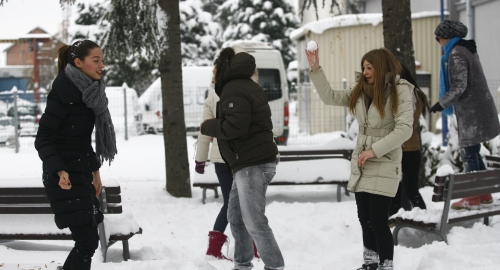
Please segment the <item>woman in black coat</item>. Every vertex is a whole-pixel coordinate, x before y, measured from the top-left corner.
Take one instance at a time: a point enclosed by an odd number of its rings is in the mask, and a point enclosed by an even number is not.
[[[101,76],[102,69],[104,68],[102,50],[97,44],[89,40],[82,40],[74,43],[70,46],[65,45],[58,50],[58,75],[53,83],[51,92],[48,97],[46,109],[40,121],[35,143],[35,147],[43,163],[43,183],[53,211],[55,215],[55,223],[59,229],[69,228],[75,243],[62,268],[66,270],[83,269],[90,269],[92,257],[98,246],[99,239],[97,227],[104,219],[97,198],[102,186],[99,171],[100,167],[104,160],[111,162],[117,152],[114,129],[107,106],[108,102],[105,92],[105,84]],[[91,136],[96,125],[96,151],[93,150]]]

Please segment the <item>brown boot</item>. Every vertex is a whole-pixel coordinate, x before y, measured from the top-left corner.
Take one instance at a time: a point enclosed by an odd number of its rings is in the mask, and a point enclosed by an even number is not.
[[[228,242],[227,237],[226,235],[220,232],[216,231],[210,231],[209,234],[209,246],[207,250],[206,255],[211,256],[213,256],[219,259],[224,259],[232,261],[223,255],[221,251],[223,245],[227,242]]]

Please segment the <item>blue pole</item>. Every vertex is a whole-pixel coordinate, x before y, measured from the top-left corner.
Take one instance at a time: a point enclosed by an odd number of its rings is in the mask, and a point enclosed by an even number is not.
[[[447,135],[449,131],[448,130],[448,121],[447,116],[443,113],[441,114],[442,122],[442,144],[443,146],[447,146],[448,144]],[[441,23],[444,19],[444,0],[440,0],[440,6],[441,6],[440,11],[440,15]],[[442,54],[444,53],[442,49]]]

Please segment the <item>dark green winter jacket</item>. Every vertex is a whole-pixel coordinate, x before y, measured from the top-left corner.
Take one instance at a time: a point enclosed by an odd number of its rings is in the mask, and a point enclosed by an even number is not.
[[[241,52],[232,57],[230,61],[230,67],[223,76],[222,84],[216,84],[216,92],[219,96],[220,100],[217,105],[217,118],[208,120],[202,124],[201,133],[218,139],[220,153],[225,161],[230,167],[233,173],[243,168],[275,161],[278,153],[277,147],[273,140],[271,112],[266,96],[262,88],[250,78],[254,73],[256,67],[254,57],[247,53]]]

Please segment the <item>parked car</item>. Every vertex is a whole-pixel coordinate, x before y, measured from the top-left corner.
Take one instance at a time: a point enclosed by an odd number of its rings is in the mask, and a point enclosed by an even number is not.
[[[3,116],[1,117],[0,118],[0,145],[2,145],[9,146],[14,144],[15,134],[15,127],[13,123],[13,121],[11,117]]]
[[[202,118],[204,103],[211,85],[213,67],[209,66],[187,66],[182,68],[184,113],[186,129],[186,135],[195,137],[198,135],[200,123],[202,122]],[[139,98],[139,102],[143,113],[143,127],[145,132],[155,134],[163,131],[162,99],[161,86],[161,78],[159,78],[151,84]]]
[[[142,127],[142,112],[140,107],[136,90],[127,86],[126,89],[126,107],[125,109],[124,86],[106,86],[106,95],[108,99],[108,106],[113,122],[116,133],[122,135],[125,133],[125,120],[127,123],[127,135],[134,136],[144,134]],[[126,115],[126,121],[125,118],[125,113]]]
[[[38,105],[34,104],[25,104],[17,106],[18,122],[18,126],[20,130],[20,136],[36,136],[38,129],[38,124],[42,114],[42,112]],[[14,117],[15,109],[11,106],[7,112],[7,116]]]

